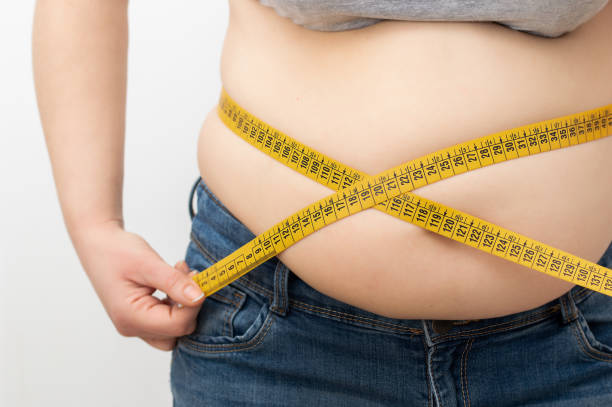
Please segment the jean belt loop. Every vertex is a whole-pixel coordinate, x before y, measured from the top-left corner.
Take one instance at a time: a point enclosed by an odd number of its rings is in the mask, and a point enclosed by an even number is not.
[[[191,220],[193,220],[195,213],[193,207],[193,199],[195,192],[196,189],[201,179],[200,175],[193,185],[189,196],[188,204],[189,212]]]
[[[574,290],[571,290],[559,297],[559,302],[561,307],[561,311],[562,321],[565,324],[569,323],[575,320],[578,316],[578,309],[576,305],[572,294]]]
[[[289,301],[288,296],[288,282],[289,270],[281,261],[277,259],[277,263],[274,274],[274,295],[272,304],[270,306],[271,311],[281,316],[286,316],[288,309],[288,305]]]

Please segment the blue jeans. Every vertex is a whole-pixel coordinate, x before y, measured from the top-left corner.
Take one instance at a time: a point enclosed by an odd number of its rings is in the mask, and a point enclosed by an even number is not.
[[[172,356],[171,385],[175,406],[394,406],[612,406],[612,298],[577,285],[564,295],[537,308],[501,317],[476,320],[415,320],[386,318],[333,299],[311,288],[277,259],[273,258],[206,299],[199,314],[197,329],[190,335],[180,338]],[[186,262],[191,269],[203,270],[255,237],[198,178],[191,192],[189,207],[192,218],[191,240],[186,251]],[[598,263],[608,267],[612,266],[612,243]],[[197,194],[197,214],[191,207],[194,190]]]

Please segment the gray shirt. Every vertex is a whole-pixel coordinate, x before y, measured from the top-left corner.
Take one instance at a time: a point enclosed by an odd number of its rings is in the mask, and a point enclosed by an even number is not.
[[[463,1],[459,0],[259,0],[261,4],[271,7],[281,16],[289,18],[295,23],[309,29],[321,31],[339,31],[355,29],[371,25],[386,19],[421,21],[492,21],[513,29],[545,37],[557,37],[573,30],[594,16],[607,4],[608,0],[470,0]]]

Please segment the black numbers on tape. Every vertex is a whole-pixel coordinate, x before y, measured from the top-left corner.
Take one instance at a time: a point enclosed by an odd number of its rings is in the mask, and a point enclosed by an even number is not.
[[[330,180],[332,184],[339,185],[342,175],[342,173],[334,169],[332,172],[331,180]]]
[[[294,150],[291,155],[290,162],[294,164],[297,164],[299,160],[299,154],[298,152]]]
[[[567,278],[571,278],[573,275],[575,270],[575,266],[569,263],[566,263],[564,268],[563,271],[563,276],[565,276]]]
[[[405,185],[409,185],[411,182],[410,178],[408,174],[404,174],[399,177],[400,188]]]
[[[407,218],[412,219],[412,216],[413,218],[415,212],[416,206],[410,202],[407,202],[404,208],[403,213],[402,215]]]
[[[505,253],[508,247],[508,241],[504,239],[498,239],[498,241],[496,245],[495,246],[495,251],[501,253]]]
[[[424,223],[426,222],[429,211],[423,208],[419,208],[418,212],[417,213],[417,221],[420,222]]]
[[[335,203],[337,213],[338,212],[339,212],[346,208],[345,203],[345,201],[341,200],[340,200]]]
[[[479,152],[481,159],[485,159],[490,158],[490,152],[488,147],[479,150]]]
[[[426,167],[425,168],[428,176],[429,175],[435,175],[437,173],[437,169],[436,169],[435,165],[430,165]]]
[[[520,253],[521,249],[521,246],[517,244],[512,244],[510,248],[509,256],[512,257],[518,257]]]
[[[429,221],[429,226],[432,228],[439,228],[443,216],[435,212],[431,214]]]
[[[320,176],[321,179],[328,180],[331,172],[331,168],[330,167],[326,165],[322,165],[322,168]]]
[[[286,229],[282,229],[281,232],[282,238],[286,240],[287,239],[290,237],[290,233],[289,229],[285,228]]]
[[[538,144],[537,137],[533,136],[529,136],[531,137],[528,137],[529,145],[531,147],[536,147]]]
[[[475,243],[477,243],[480,239],[483,232],[481,230],[477,229],[472,229],[470,233],[469,241]]]
[[[461,238],[465,238],[467,234],[468,228],[467,224],[459,223],[457,227],[456,234],[457,236]]]
[[[385,182],[385,186],[387,188],[385,189],[392,190],[397,188],[397,183],[395,179],[390,179],[390,180]]]
[[[401,199],[397,198],[393,198],[389,206],[389,210],[393,212],[399,213],[401,210],[401,209],[403,202]]]
[[[583,268],[578,268],[577,273],[576,280],[579,282],[586,282],[588,278],[588,274],[589,274],[587,270]]]
[[[341,189],[344,189],[350,187],[353,183],[354,182],[353,179],[348,176],[345,175],[342,181]]]
[[[450,218],[446,218],[443,225],[443,231],[446,232],[451,233],[453,230],[456,223],[456,221]]]
[[[369,199],[371,199],[371,191],[368,189],[364,190],[360,193],[360,195],[361,199],[365,202],[366,201]]]
[[[291,229],[293,233],[296,233],[300,231],[300,226],[298,222],[296,222],[291,225]]]
[[[524,262],[529,262],[529,263],[533,262],[535,252],[534,250],[529,248],[525,248],[524,253],[523,251],[522,259],[520,259]]]
[[[495,236],[491,234],[487,233],[486,232],[483,241],[482,246],[486,248],[490,248],[492,247],[495,240]]]
[[[282,152],[281,156],[285,159],[287,159],[289,156],[291,152],[291,147],[287,146],[284,146],[282,150]]]
[[[316,175],[318,172],[320,168],[320,162],[319,162],[315,160],[312,163],[311,167],[309,172],[312,174]]]

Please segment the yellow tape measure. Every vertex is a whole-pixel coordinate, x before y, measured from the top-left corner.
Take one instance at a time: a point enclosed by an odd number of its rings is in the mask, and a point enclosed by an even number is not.
[[[506,161],[580,144],[608,136],[612,133],[612,105],[528,125],[492,134],[450,147],[402,164],[374,176],[360,172],[306,146],[261,121],[242,108],[222,88],[217,111],[220,118],[232,131],[250,144],[282,163],[337,192],[308,206],[278,223],[232,253],[193,277],[207,297],[305,237],[338,220],[372,207],[441,235],[524,266],[593,290],[612,296],[612,270],[455,209],[410,193],[415,189],[469,171]]]

